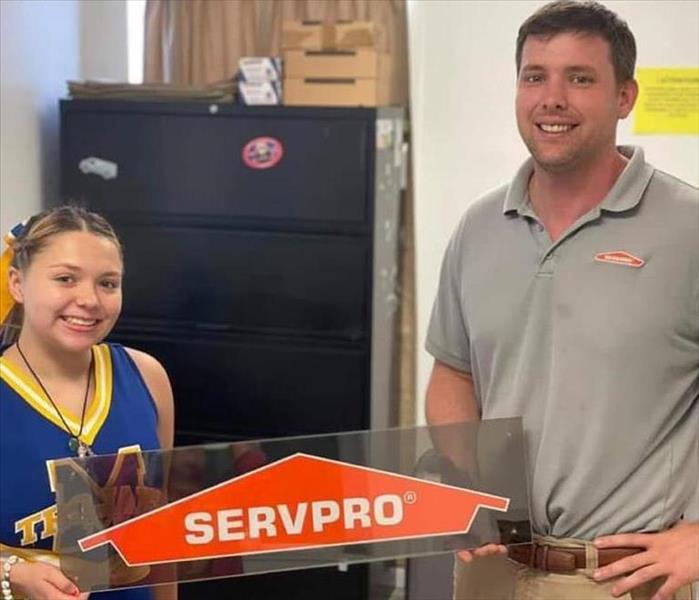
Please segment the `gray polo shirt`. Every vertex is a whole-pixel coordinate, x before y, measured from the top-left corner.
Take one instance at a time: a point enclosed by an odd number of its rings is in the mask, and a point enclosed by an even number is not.
[[[443,263],[439,287],[428,331],[426,348],[437,360],[472,375],[483,418],[522,416],[526,432],[534,530],[542,534],[591,538],[605,533],[660,530],[676,521],[686,509],[699,482],[699,191],[645,163],[641,148],[619,148],[631,161],[603,201],[552,243],[528,202],[527,184],[533,168],[530,158],[510,184],[491,192],[470,207],[451,238]]]

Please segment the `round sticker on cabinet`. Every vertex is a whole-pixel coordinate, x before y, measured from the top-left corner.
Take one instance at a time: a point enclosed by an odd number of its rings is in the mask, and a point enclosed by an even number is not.
[[[278,140],[271,137],[257,137],[248,142],[244,147],[242,153],[242,160],[247,167],[254,169],[266,169],[274,167],[279,163],[283,156],[283,144]]]

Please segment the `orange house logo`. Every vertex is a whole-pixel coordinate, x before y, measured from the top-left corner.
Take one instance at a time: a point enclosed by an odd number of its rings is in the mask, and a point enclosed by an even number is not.
[[[644,260],[633,255],[625,251],[614,251],[610,252],[602,252],[595,255],[595,261],[599,262],[624,265],[635,268],[639,268],[646,264]]]
[[[465,533],[470,529],[479,508],[507,511],[510,499],[333,460],[298,453],[280,460],[79,540],[81,550],[86,551],[111,543],[127,565],[131,566],[325,547]]]

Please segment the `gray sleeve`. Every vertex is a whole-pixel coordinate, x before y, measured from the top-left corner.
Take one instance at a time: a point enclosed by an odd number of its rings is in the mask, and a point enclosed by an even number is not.
[[[426,350],[436,359],[457,370],[470,373],[471,368],[469,335],[465,315],[465,302],[462,291],[464,285],[463,258],[464,219],[462,221],[448,244],[442,264],[437,295],[432,309],[425,346]]]

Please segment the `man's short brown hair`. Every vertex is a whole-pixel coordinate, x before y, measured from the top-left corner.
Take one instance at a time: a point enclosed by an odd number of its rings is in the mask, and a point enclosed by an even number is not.
[[[613,66],[617,83],[623,83],[633,79],[636,59],[636,45],[634,37],[627,24],[608,8],[594,1],[556,0],[543,6],[528,18],[519,29],[516,48],[516,60],[517,74],[520,71],[523,47],[526,39],[529,35],[546,37],[565,32],[574,32],[599,36],[608,42],[611,62]]]

